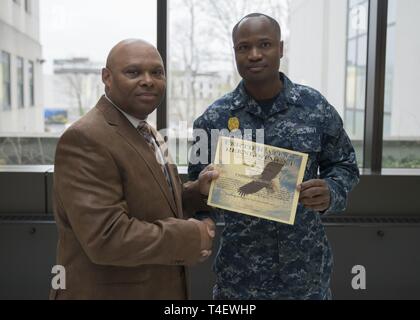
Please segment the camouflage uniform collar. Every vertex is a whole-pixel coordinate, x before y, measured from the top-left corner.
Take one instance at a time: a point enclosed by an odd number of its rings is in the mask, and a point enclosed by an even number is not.
[[[270,116],[276,113],[281,112],[287,109],[289,105],[299,105],[300,101],[300,95],[297,87],[287,76],[282,73],[279,73],[280,78],[282,79],[283,85],[283,91],[279,95],[277,99],[269,113]],[[260,117],[264,117],[264,114],[259,105],[247,92],[245,88],[244,81],[242,80],[238,87],[237,87],[233,93],[233,103],[231,109],[232,111],[244,108],[249,112]]]

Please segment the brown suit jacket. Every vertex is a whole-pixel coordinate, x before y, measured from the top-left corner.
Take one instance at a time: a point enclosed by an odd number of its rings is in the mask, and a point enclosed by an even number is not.
[[[51,290],[50,299],[187,299],[188,294],[185,265],[195,264],[200,256],[200,230],[194,223],[184,219],[204,205],[197,190],[190,185],[182,185],[175,165],[168,165],[173,188],[173,194],[153,153],[143,138],[126,118],[102,96],[96,107],[64,133],[57,146],[54,179],[54,210],[59,234],[57,264],[66,267],[66,290]]]

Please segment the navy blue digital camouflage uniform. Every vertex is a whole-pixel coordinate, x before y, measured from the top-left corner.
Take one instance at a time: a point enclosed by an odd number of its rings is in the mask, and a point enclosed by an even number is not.
[[[223,214],[225,225],[218,254],[213,268],[217,278],[213,294],[215,299],[331,299],[330,278],[332,270],[332,253],[319,213],[305,208],[299,203],[294,227],[287,225],[227,211],[216,210],[209,215],[215,220],[215,214]],[[241,133],[246,129],[265,129],[265,144],[297,151],[309,154],[304,180],[323,179],[327,181],[331,194],[331,204],[326,213],[345,211],[348,194],[359,181],[359,173],[354,149],[343,127],[343,123],[338,113],[319,92],[311,88],[293,83],[282,73],[280,73],[284,88],[273,104],[264,111],[257,102],[248,95],[242,81],[236,90],[215,101],[194,124],[194,129],[205,129],[209,136],[209,149],[212,143],[214,148],[218,138],[210,140],[211,129],[226,130],[230,118],[235,117],[239,119]],[[189,164],[189,178],[195,181],[206,164]],[[213,160],[208,149],[209,163]],[[206,215],[202,213],[197,217],[202,218]]]

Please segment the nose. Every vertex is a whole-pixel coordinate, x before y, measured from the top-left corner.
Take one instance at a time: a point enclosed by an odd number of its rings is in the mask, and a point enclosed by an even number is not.
[[[149,72],[145,72],[142,77],[141,77],[139,82],[139,86],[144,87],[152,87],[153,85],[153,79]]]
[[[257,47],[254,47],[250,50],[248,58],[251,61],[257,61],[261,59],[262,57],[261,53],[260,52]]]

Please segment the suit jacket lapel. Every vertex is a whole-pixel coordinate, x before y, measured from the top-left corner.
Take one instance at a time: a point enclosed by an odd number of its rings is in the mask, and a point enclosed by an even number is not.
[[[157,160],[155,155],[150,148],[144,139],[123,114],[122,114],[103,97],[102,97],[98,103],[97,108],[99,108],[104,115],[109,124],[115,126],[117,131],[137,152],[144,161],[152,173],[162,192],[169,203],[175,215],[178,216],[178,211],[171,191],[160,165]]]

